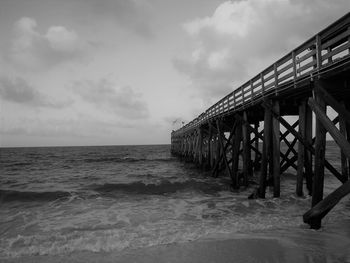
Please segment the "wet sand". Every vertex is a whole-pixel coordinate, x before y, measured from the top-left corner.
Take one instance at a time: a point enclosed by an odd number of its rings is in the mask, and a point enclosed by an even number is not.
[[[29,262],[27,263],[42,262],[54,263],[63,262],[74,262],[78,263],[89,262],[101,262],[105,263],[120,262],[141,262],[145,263],[162,262],[176,263],[185,262],[201,263],[206,262],[233,262],[237,263],[250,262],[284,262],[289,263],[300,262],[339,262],[343,263],[350,262],[350,228],[348,224],[324,231],[316,231],[305,229],[300,229],[292,233],[289,231],[280,231],[275,233],[238,234],[227,236],[218,236],[186,243],[176,243],[165,245],[136,249],[128,249],[123,251],[105,252],[77,252],[65,255],[47,256],[33,256],[4,260],[1,262]]]

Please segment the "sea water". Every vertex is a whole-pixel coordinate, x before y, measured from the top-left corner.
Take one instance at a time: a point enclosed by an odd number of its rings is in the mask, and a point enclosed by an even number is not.
[[[30,148],[0,148],[0,259],[23,257],[35,255],[58,255],[83,251],[96,252],[121,251],[126,249],[143,248],[158,245],[192,241],[211,236],[226,234],[248,235],[256,233],[298,233],[309,229],[302,221],[302,216],[310,207],[311,199],[305,191],[305,197],[298,197],[294,194],[296,183],[295,172],[283,174],[281,178],[281,198],[272,198],[272,189],[267,189],[267,198],[251,200],[247,198],[257,185],[253,182],[258,178],[251,178],[250,186],[236,191],[231,190],[229,177],[222,175],[217,178],[211,177],[211,173],[200,170],[194,164],[182,162],[170,155],[170,145],[149,146],[56,147]],[[323,220],[324,229],[342,223],[350,218],[350,197],[345,197]],[[339,171],[340,159],[339,149],[331,142],[327,147],[327,158]],[[325,194],[329,193],[340,185],[336,178],[326,173]]]

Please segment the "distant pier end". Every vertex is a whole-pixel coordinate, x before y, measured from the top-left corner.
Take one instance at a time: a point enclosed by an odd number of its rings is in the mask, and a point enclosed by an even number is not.
[[[266,186],[272,184],[274,197],[280,197],[280,176],[288,169],[296,169],[296,194],[302,197],[304,188],[312,197],[312,208],[304,214],[303,220],[315,229],[321,228],[321,220],[344,196],[350,193],[349,167],[350,161],[350,13],[347,14],[286,55],[223,98],[185,126],[171,133],[171,152],[175,155],[211,170],[214,177],[224,172],[232,178],[232,187],[238,189],[242,185],[246,186],[253,171],[260,171],[259,186],[253,196],[265,199]],[[334,167],[325,157],[326,133],[330,134],[339,147],[341,154],[341,170]],[[341,186],[324,198],[323,193],[325,168],[339,180]],[[328,105],[336,112],[335,116],[326,113]],[[289,123],[287,116],[294,116],[295,122]],[[314,122],[312,112],[317,117]],[[239,164],[243,172],[238,172]],[[288,147],[281,147],[281,142]]]

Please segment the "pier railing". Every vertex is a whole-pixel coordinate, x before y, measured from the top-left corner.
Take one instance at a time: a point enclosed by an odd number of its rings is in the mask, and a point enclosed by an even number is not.
[[[254,77],[227,95],[205,111],[196,118],[178,130],[173,132],[173,135],[180,135],[198,127],[209,120],[220,115],[245,108],[261,100],[266,96],[273,94],[277,95],[281,91],[295,87],[299,81],[309,78],[312,78],[327,70],[327,68],[338,65],[342,61],[350,57],[350,13],[347,14],[281,58]]]

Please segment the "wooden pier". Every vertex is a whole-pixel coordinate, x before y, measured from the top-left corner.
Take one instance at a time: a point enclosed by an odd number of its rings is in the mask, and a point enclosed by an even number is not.
[[[236,189],[247,186],[253,171],[259,171],[259,186],[252,197],[265,198],[267,184],[273,186],[273,197],[280,197],[280,177],[289,168],[295,169],[296,195],[303,196],[305,188],[308,194],[312,195],[312,208],[303,215],[304,222],[316,229],[320,228],[322,219],[350,190],[349,169],[350,162],[350,12],[286,55],[223,98],[183,127],[171,133],[171,153],[193,163],[210,170],[215,177],[225,173],[232,178],[232,187]],[[325,158],[326,138],[328,132],[341,150],[341,170],[339,171]],[[341,182],[340,187],[324,198],[323,193],[325,168]],[[281,151],[281,142],[287,146],[287,150]],[[332,114],[327,113],[327,106],[334,110]],[[296,116],[292,124],[288,116]]]

